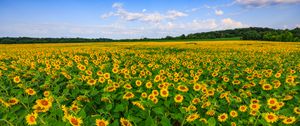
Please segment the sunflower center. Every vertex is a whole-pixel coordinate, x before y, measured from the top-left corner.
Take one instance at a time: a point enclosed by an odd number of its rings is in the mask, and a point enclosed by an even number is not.
[[[272,115],[268,115],[268,119],[273,119],[274,117]]]
[[[71,120],[72,124],[77,125],[78,125],[78,121],[74,118],[71,118]]]

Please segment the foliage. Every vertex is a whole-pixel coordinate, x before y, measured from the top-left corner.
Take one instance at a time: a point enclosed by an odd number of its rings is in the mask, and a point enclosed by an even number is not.
[[[105,43],[73,44],[34,44],[2,45],[0,49],[0,125],[89,125],[108,125],[116,126],[121,125],[154,126],[161,125],[166,126],[177,125],[207,125],[211,126],[218,125],[283,125],[288,124],[299,125],[300,113],[300,87],[299,83],[300,69],[300,50],[297,43],[238,42],[229,42],[177,43],[117,43],[113,45]]]

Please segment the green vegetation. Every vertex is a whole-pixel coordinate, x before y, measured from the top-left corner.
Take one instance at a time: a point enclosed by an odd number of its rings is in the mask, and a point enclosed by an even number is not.
[[[4,44],[35,43],[67,43],[90,42],[125,42],[132,41],[130,42],[151,41],[163,41],[161,42],[168,41],[209,41],[214,40],[212,41],[221,40],[256,40],[271,41],[294,42],[299,42],[300,40],[300,28],[296,28],[291,30],[287,29],[284,30],[280,29],[263,28],[255,27],[252,27],[248,28],[243,28],[226,30],[196,33],[185,35],[184,34],[176,37],[168,36],[167,36],[163,38],[152,38],[130,39],[119,39],[119,40],[104,38],[91,39],[83,38],[40,38],[18,37],[19,38],[11,37],[6,37],[0,38],[0,44]]]

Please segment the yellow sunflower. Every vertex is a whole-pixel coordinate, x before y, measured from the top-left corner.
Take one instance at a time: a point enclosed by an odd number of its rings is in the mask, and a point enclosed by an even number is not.
[[[77,118],[73,116],[70,115],[68,118],[69,122],[72,126],[79,126],[84,122],[80,119],[82,118]]]
[[[96,126],[106,126],[110,123],[106,120],[102,119],[96,119]]]
[[[127,100],[133,98],[134,98],[135,95],[131,92],[126,92],[124,96],[123,94],[123,99]]]
[[[160,91],[160,95],[163,97],[168,97],[169,95],[169,91],[166,89],[161,89]]]
[[[248,111],[247,110],[247,106],[245,105],[243,105],[239,107],[239,111],[244,112]]]
[[[200,117],[198,113],[194,113],[190,115],[186,118],[187,123],[188,122],[192,122]]]
[[[274,106],[278,103],[277,99],[273,98],[270,98],[267,100],[267,104],[270,106]]]
[[[296,118],[294,117],[289,117],[285,118],[282,122],[285,124],[293,124],[296,120]]]
[[[250,109],[256,111],[258,111],[260,109],[261,105],[257,103],[251,103],[249,106]]]
[[[36,120],[38,115],[37,113],[30,113],[32,114],[28,114],[26,117],[26,123],[29,125],[36,125],[37,124]]]
[[[183,101],[184,97],[182,95],[178,94],[176,95],[175,95],[174,99],[176,103],[181,103]]]
[[[225,122],[228,118],[228,115],[225,113],[223,113],[218,116],[218,120],[221,122]]]
[[[269,123],[273,123],[277,121],[278,120],[278,116],[271,112],[272,113],[265,113],[264,115],[264,119]]]
[[[262,86],[263,90],[272,90],[273,86],[272,88],[272,85],[268,84],[263,84]]]
[[[30,88],[26,89],[25,88],[25,92],[29,95],[35,95],[36,93],[36,91],[34,89]]]
[[[14,82],[16,83],[20,83],[21,80],[19,76],[15,76],[13,79]]]
[[[234,110],[233,110],[231,111],[230,112],[230,116],[234,118],[238,116],[238,112]]]
[[[120,121],[122,126],[132,126],[132,125],[129,120],[125,119],[126,118],[121,118]]]

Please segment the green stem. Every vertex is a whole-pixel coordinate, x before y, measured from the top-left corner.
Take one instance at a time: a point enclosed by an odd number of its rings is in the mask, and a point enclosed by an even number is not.
[[[4,121],[5,122],[11,126],[15,126],[13,124],[8,121],[4,119],[0,119],[0,121]]]
[[[181,126],[185,126],[184,125],[187,115],[186,114],[181,124]]]

